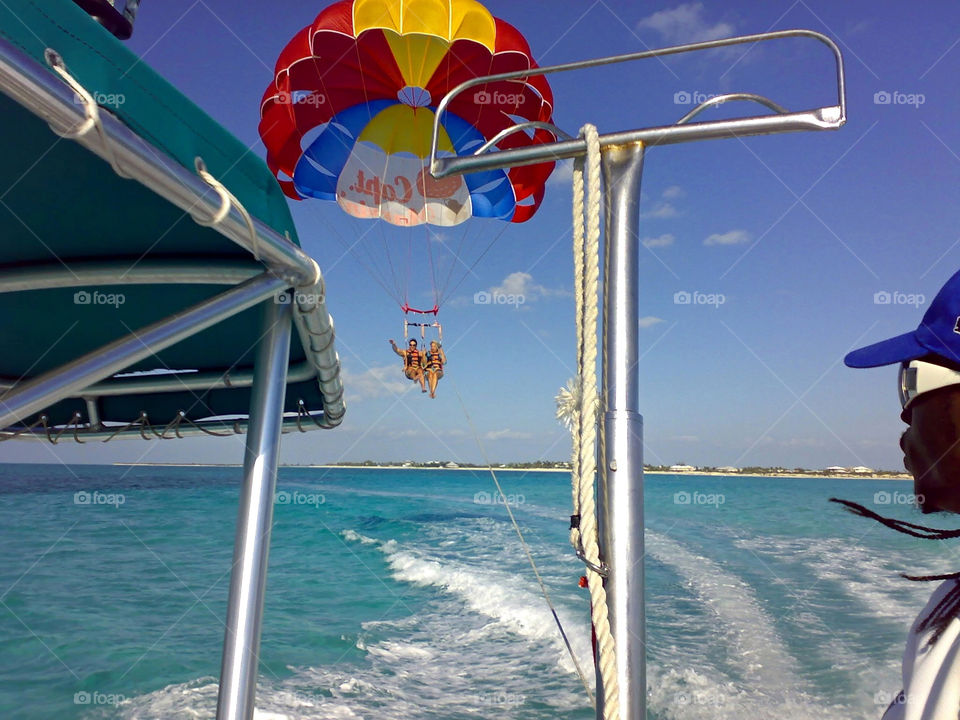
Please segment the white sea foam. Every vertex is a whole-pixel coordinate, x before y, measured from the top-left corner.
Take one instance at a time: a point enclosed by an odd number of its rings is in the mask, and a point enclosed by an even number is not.
[[[875,718],[883,711],[874,704],[874,693],[896,681],[893,667],[850,667],[856,656],[841,642],[830,648],[830,639],[824,638],[827,649],[845,671],[854,673],[856,686],[862,689],[843,698],[843,705],[830,703],[817,696],[810,678],[804,676],[778,632],[771,616],[764,608],[751,587],[716,561],[694,552],[675,540],[648,530],[646,536],[646,550],[659,562],[673,569],[685,582],[688,588],[716,618],[716,625],[730,665],[739,671],[736,677],[705,662],[702,655],[684,647],[679,654],[673,646],[661,665],[656,663],[648,670],[649,704],[658,715],[668,720],[762,720],[788,717],[792,720]],[[814,617],[815,626],[823,625]]]
[[[422,548],[408,548],[392,540],[378,543],[394,580],[424,587],[434,587],[455,598],[459,607],[464,605],[475,613],[514,633],[530,640],[544,641],[553,646],[557,664],[567,672],[575,671],[551,613],[537,586],[514,572],[499,569],[489,558],[475,563],[450,558],[465,556],[462,539],[455,543],[461,550],[442,558]],[[561,606],[557,609],[572,645],[583,664],[592,656],[586,614],[574,620],[576,614]],[[498,543],[487,534],[484,538],[484,552],[489,553]],[[359,543],[370,539],[352,531],[345,538]],[[584,596],[584,613],[589,610]],[[458,608],[451,607],[450,612],[459,612]],[[478,628],[477,632],[485,632],[485,628]],[[443,545],[447,540],[440,540],[438,544]]]
[[[655,666],[648,669],[648,707],[662,720],[766,720],[785,718],[792,720],[876,720],[879,713],[875,706],[867,705],[861,710],[852,710],[848,707],[833,705],[792,693],[787,689],[780,693],[764,691],[754,687],[738,685],[723,677],[715,677],[711,672],[692,668],[672,669],[662,672]]]
[[[409,617],[364,622],[355,646],[366,654],[360,663],[293,669],[293,676],[282,680],[261,678],[256,720],[357,720],[443,720],[454,717],[538,720],[581,712],[588,706],[537,585],[526,574],[524,558],[513,552],[515,540],[508,524],[475,518],[452,524],[428,523],[416,543],[381,541],[350,529],[341,533],[346,542],[375,547],[382,553],[388,571],[396,582],[430,590],[427,600]],[[681,577],[692,599],[716,619],[697,643],[688,639],[652,648],[654,658],[647,670],[650,710],[664,720],[766,720],[773,717],[797,720],[874,720],[880,711],[867,694],[840,707],[816,698],[752,588],[721,564],[660,533],[648,532],[647,549],[655,559]],[[177,720],[210,717],[216,702],[216,683],[209,678],[177,685],[128,701],[122,717],[133,720],[161,717]],[[588,676],[592,675],[586,595],[579,606],[568,598],[554,599]],[[672,607],[653,610],[670,626],[683,630],[684,614]],[[703,655],[704,644],[724,650],[726,661],[713,666]],[[535,552],[560,559],[565,548],[534,547]],[[877,688],[875,677],[864,675],[861,687]],[[556,574],[555,560],[546,560],[544,569]]]
[[[201,678],[192,682],[169,685],[159,690],[127,700],[119,708],[120,716],[126,720],[154,720],[159,717],[168,720],[191,720],[211,717],[216,709],[218,685],[214,678]],[[298,720],[302,718],[329,718],[333,720],[350,720],[360,717],[348,707],[297,687],[297,679],[275,684],[265,679],[258,683],[257,704],[253,720]]]
[[[673,568],[687,581],[691,589],[716,616],[719,624],[728,634],[730,640],[729,657],[731,662],[740,665],[749,681],[763,687],[782,690],[784,683],[799,689],[800,681],[796,674],[796,665],[777,633],[770,618],[760,605],[749,585],[708,558],[695,554],[679,543],[661,534],[647,531],[646,550],[659,561]]]
[[[932,589],[928,583],[911,582],[899,577],[898,573],[914,567],[916,560],[901,553],[889,552],[883,553],[844,538],[825,538],[816,540],[772,537],[755,537],[734,541],[738,547],[763,555],[770,555],[786,563],[800,563],[818,578],[837,584],[853,602],[859,603],[876,616],[893,619],[908,625],[924,605]],[[927,563],[921,572],[939,573],[953,570],[949,558],[937,558]]]
[[[365,545],[371,545],[376,544],[379,542],[372,538],[363,535],[351,529],[345,529],[341,534],[344,539],[353,542],[358,542]]]

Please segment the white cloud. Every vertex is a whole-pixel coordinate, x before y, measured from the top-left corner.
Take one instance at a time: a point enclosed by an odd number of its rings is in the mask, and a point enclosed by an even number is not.
[[[661,318],[653,316],[645,316],[640,318],[638,323],[640,328],[644,329],[652,327],[665,321]]]
[[[723,245],[721,246],[744,244],[750,242],[751,238],[750,234],[744,230],[735,229],[724,233],[716,233],[709,236],[704,240],[704,245],[709,246]]]
[[[412,387],[412,383],[404,377],[399,357],[397,363],[387,366],[371,367],[361,373],[354,373],[345,367],[342,371],[343,382],[349,399],[355,400],[394,396],[403,393]]]
[[[484,434],[483,438],[487,440],[500,440],[504,439],[521,440],[531,439],[534,437],[532,433],[519,431],[515,431],[510,429],[500,429],[502,430],[490,431]]]
[[[508,296],[523,297],[526,304],[542,298],[562,296],[570,296],[571,292],[561,289],[552,289],[536,283],[531,274],[524,272],[514,272],[507,276],[500,285],[491,288],[487,291],[493,296]]]
[[[556,167],[546,183],[549,185],[562,185],[567,186],[571,185],[573,174],[573,160],[565,160],[557,163]]]
[[[676,185],[672,185],[667,187],[661,194],[659,199],[655,201],[650,209],[646,209],[645,205],[641,205],[641,216],[645,218],[663,219],[675,217],[679,215],[678,211],[671,201],[684,197],[685,193],[681,187]]]
[[[675,207],[670,203],[665,201],[654,203],[652,209],[641,212],[641,217],[660,219],[676,217],[679,214]]]
[[[674,235],[666,233],[656,237],[648,237],[642,240],[642,244],[647,248],[666,247],[673,245],[675,240]]]
[[[732,24],[725,22],[712,23],[705,18],[704,5],[700,2],[688,2],[667,10],[661,10],[640,20],[637,25],[637,29],[651,29],[660,34],[667,41],[674,44],[711,40],[733,36],[736,30]]]

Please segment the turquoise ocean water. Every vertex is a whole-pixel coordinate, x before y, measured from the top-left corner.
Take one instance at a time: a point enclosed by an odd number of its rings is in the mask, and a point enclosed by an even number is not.
[[[589,720],[591,709],[528,566],[489,475],[477,471],[282,469],[270,560],[257,716],[261,720],[312,718],[419,719],[496,718]],[[899,685],[899,661],[906,630],[933,587],[898,579],[897,572],[932,573],[960,570],[960,556],[952,546],[907,538],[843,512],[826,499],[837,494],[902,518],[920,517],[906,502],[912,485],[896,481],[646,476],[649,716],[662,719],[878,718]],[[0,465],[0,717],[7,719],[92,718],[210,718],[214,714],[240,469]],[[569,476],[563,473],[503,472],[500,477],[577,652],[589,667],[588,595],[576,585],[581,569],[568,544]]]

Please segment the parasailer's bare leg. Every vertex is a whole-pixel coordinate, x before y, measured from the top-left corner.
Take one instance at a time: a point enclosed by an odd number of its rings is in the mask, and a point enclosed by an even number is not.
[[[443,370],[427,370],[430,390],[430,397],[434,399],[439,379],[443,376]]]

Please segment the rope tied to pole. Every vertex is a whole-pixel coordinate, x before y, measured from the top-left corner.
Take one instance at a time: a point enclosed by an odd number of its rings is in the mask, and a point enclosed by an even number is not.
[[[574,512],[570,533],[571,542],[586,566],[587,585],[591,598],[591,617],[596,639],[596,661],[602,684],[603,720],[619,720],[620,714],[615,642],[611,631],[604,577],[606,568],[600,557],[595,495],[595,482],[597,471],[598,421],[599,399],[596,367],[598,352],[599,281],[601,185],[601,152],[598,131],[594,125],[583,126],[580,134],[587,143],[587,155],[575,160],[573,180],[573,221],[578,377],[561,393],[560,402],[569,402],[572,440],[572,489]]]

